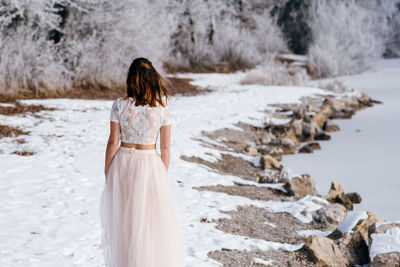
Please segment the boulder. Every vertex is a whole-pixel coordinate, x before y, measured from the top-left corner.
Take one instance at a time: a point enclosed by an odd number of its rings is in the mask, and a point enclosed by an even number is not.
[[[367,241],[368,239],[368,235],[369,227],[374,224],[378,222],[384,222],[378,216],[371,212],[367,212],[368,217],[365,219],[360,220],[358,224],[353,228],[354,232],[359,232],[363,240]]]
[[[301,147],[298,152],[301,153],[314,153],[312,152],[316,149],[321,149],[320,144],[316,142],[311,142],[313,143],[309,143]]]
[[[309,123],[305,122],[302,123],[302,136],[304,140],[312,140],[314,137],[317,131],[317,127],[318,127],[317,123],[315,121],[311,120]]]
[[[363,93],[362,93],[361,97],[358,98],[358,99],[361,105],[362,104],[366,106],[372,106],[371,98],[367,95]]]
[[[285,138],[286,138],[292,141],[294,145],[292,148],[293,148],[297,147],[300,143],[297,138],[293,131],[291,130],[292,131],[287,131],[285,134]]]
[[[368,238],[369,228],[372,225],[377,222],[381,222],[383,221],[372,212],[353,212],[353,213],[345,218],[345,219],[332,233],[328,235],[329,238],[334,239],[338,239],[343,237],[347,233],[353,233],[357,232],[363,240],[367,242]]]
[[[271,169],[269,168],[280,169],[281,167],[281,166],[278,160],[277,160],[273,157],[271,155],[265,154],[267,155],[262,155],[260,159],[260,163],[263,169]]]
[[[332,137],[324,132],[320,132],[322,133],[318,133],[314,136],[314,140],[330,140],[331,138]]]
[[[327,225],[331,225],[334,227],[336,227],[346,218],[347,210],[344,206],[337,203],[326,205],[325,205],[319,209],[314,212],[313,213],[313,220],[317,223]]]
[[[292,130],[295,135],[296,136],[298,137],[302,135],[302,124],[300,120],[293,120],[290,122]]]
[[[328,105],[324,104],[326,105],[322,105],[320,111],[322,113],[328,118],[332,116],[333,112],[332,108]]]
[[[326,116],[321,112],[322,113],[317,113],[313,115],[312,119],[316,122],[318,126],[322,128],[326,120]]]
[[[307,195],[318,195],[315,182],[308,174],[304,174],[300,176],[302,177],[294,177],[286,182],[283,186],[287,191],[290,196],[293,196],[297,198],[301,198]]]
[[[254,156],[258,154],[258,151],[256,146],[249,146],[247,149],[247,154],[250,156]]]
[[[325,98],[324,103],[325,104],[330,106],[334,112],[339,112],[343,111],[346,107],[344,101],[339,100],[334,98],[327,98],[329,97]]]
[[[369,228],[369,243],[370,267],[396,266],[400,266],[400,223],[394,223],[386,222],[384,223],[376,223],[372,224]]]
[[[341,251],[342,251],[350,265],[350,266],[359,265],[363,265],[369,263],[369,258],[368,247],[365,241],[361,236],[359,232],[352,233],[345,233],[342,239],[336,241]]]
[[[338,125],[331,120],[326,120],[323,126],[322,127],[323,130],[327,132],[332,132],[339,131],[340,129]]]
[[[339,267],[348,266],[349,263],[345,256],[336,243],[332,240],[323,236],[311,236],[307,238],[303,247],[309,254],[314,263],[318,266],[328,267]]]
[[[357,203],[357,204],[362,202],[362,199],[359,193],[357,192],[349,192],[351,193],[346,193],[347,197],[351,200],[352,203]]]
[[[286,154],[294,154],[296,150],[296,144],[292,139],[284,137],[280,139],[279,145],[282,146],[285,155]]]
[[[400,266],[400,252],[392,252],[390,253],[385,253],[379,254],[374,256],[370,263],[370,267],[383,267]]]
[[[351,210],[353,209],[353,205],[352,202],[349,197],[345,194],[342,186],[339,182],[335,181],[334,180],[331,184],[331,187],[327,195],[323,197],[331,203],[337,203],[341,204],[347,208],[347,209]]]

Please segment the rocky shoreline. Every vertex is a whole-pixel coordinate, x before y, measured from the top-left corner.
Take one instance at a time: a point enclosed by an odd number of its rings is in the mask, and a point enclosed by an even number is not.
[[[248,198],[255,201],[275,201],[289,206],[307,200],[318,206],[313,210],[306,210],[297,217],[287,212],[261,208],[256,205],[240,206],[235,210],[225,212],[231,218],[212,219],[202,218],[201,222],[215,224],[217,229],[230,234],[294,245],[303,244],[297,251],[268,250],[264,251],[256,250],[245,251],[224,249],[209,252],[208,256],[228,266],[348,266],[371,263],[371,266],[395,266],[400,263],[400,252],[380,253],[373,245],[379,243],[382,235],[400,230],[399,224],[385,222],[374,214],[370,212],[347,214],[363,198],[356,192],[346,193],[340,183],[333,181],[329,193],[324,196],[318,194],[314,179],[307,174],[293,175],[279,162],[285,154],[302,153],[310,153],[321,148],[319,142],[330,140],[329,132],[338,131],[340,127],[332,120],[337,119],[350,118],[359,110],[380,102],[355,89],[344,89],[342,84],[337,84],[332,94],[303,97],[300,104],[275,104],[273,112],[268,114],[269,118],[285,119],[287,123],[275,124],[267,120],[263,127],[255,126],[239,122],[232,128],[224,128],[209,132],[203,131],[199,140],[203,146],[214,148],[221,152],[221,157],[213,162],[194,156],[181,156],[182,159],[207,166],[211,170],[222,174],[238,176],[243,179],[243,183],[235,182],[232,186],[221,185],[196,187],[195,189],[219,192]],[[308,219],[298,220],[302,215],[306,217],[310,215]]]

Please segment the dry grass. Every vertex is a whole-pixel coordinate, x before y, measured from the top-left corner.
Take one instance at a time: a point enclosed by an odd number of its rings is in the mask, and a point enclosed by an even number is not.
[[[30,156],[34,154],[34,152],[30,151],[15,151],[13,152],[12,153],[12,154],[16,154],[22,156]]]
[[[0,106],[0,114],[5,115],[11,116],[13,115],[25,113],[29,112],[34,113],[38,112],[42,110],[55,110],[55,108],[51,108],[45,107],[41,105],[28,105],[22,104],[15,99],[9,99],[9,103],[14,104],[14,106]]]
[[[191,79],[178,78],[173,78],[173,77],[166,79],[167,84],[173,96],[178,94],[186,96],[191,96],[206,93],[208,93],[212,91],[211,89],[205,89],[199,88],[191,84],[190,83]]]
[[[35,99],[58,98],[87,99],[107,99],[112,100],[126,95],[126,89],[125,85],[121,85],[110,88],[110,87],[95,85],[88,85],[88,86],[71,89],[60,89],[48,91],[21,91],[13,93],[8,93],[0,92],[0,102],[7,103],[16,103],[18,99]],[[211,90],[199,88],[190,84],[191,79],[171,78],[165,78],[172,95],[196,95],[211,92]]]
[[[29,132],[24,131],[16,127],[13,127],[5,125],[0,125],[0,138],[5,137],[15,137],[21,135],[25,135],[29,133]]]

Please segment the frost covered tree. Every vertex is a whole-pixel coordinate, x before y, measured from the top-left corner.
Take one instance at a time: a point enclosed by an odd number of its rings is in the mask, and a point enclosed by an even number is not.
[[[159,70],[198,70],[221,71],[240,69],[261,65],[278,66],[271,63],[275,53],[289,48],[298,53],[308,53],[320,76],[336,75],[360,71],[368,67],[385,52],[385,56],[400,56],[400,50],[400,0],[336,0],[332,1],[308,0],[167,0],[0,0],[0,92],[11,92],[27,90],[36,92],[72,88],[97,88],[104,89],[124,86],[125,74],[132,59],[140,56],[149,58]]]
[[[376,26],[378,22],[375,16],[372,16],[370,11],[357,4],[355,0],[342,0],[332,1],[314,0],[311,6],[309,23],[313,36],[313,40],[309,48],[309,57],[319,76],[323,77],[333,75],[333,76],[347,74],[361,71],[371,66],[381,57],[384,51],[384,41],[376,30]]]
[[[358,0],[357,4],[359,4],[370,11],[371,15],[375,17],[378,22],[375,29],[379,36],[379,38],[383,39],[385,43],[385,48],[384,57],[400,57],[400,0],[387,0],[383,1],[379,0]]]
[[[215,1],[199,0],[201,1],[180,0],[176,2],[176,8],[178,15],[177,25],[171,36],[171,46],[172,56],[169,60],[169,65],[180,66],[186,68],[206,69],[216,64],[227,64],[229,69],[235,69],[240,67],[253,66],[264,61],[268,53],[273,53],[279,50],[286,50],[286,46],[281,33],[277,25],[275,20],[270,17],[269,12],[272,7],[271,3],[263,1],[221,0]]]
[[[2,91],[31,90],[36,90],[39,88],[49,88],[57,86],[58,81],[62,80],[62,74],[65,70],[57,58],[57,49],[54,45],[53,41],[49,39],[49,34],[51,30],[58,29],[61,18],[57,13],[60,9],[56,8],[58,1],[12,1],[2,0],[0,3],[0,31],[1,35],[0,42],[0,86]]]
[[[169,41],[169,31],[172,20],[167,11],[170,5],[168,1],[161,1],[95,0],[44,0],[40,1],[12,0],[0,0],[0,87],[3,92],[27,90],[49,90],[82,87],[93,87],[104,88],[122,85],[127,68],[133,58],[139,56],[145,56],[154,62],[156,66],[161,67],[161,61],[168,49]]]

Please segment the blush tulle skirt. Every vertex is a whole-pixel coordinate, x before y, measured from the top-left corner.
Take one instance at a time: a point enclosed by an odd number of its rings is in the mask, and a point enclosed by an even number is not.
[[[117,151],[109,167],[106,177],[105,187],[101,196],[100,211],[102,230],[101,243],[106,267],[179,267],[184,266],[185,248],[182,228],[181,213],[176,196],[176,190],[168,177],[167,169],[155,149],[149,150],[140,150],[120,146]]]

